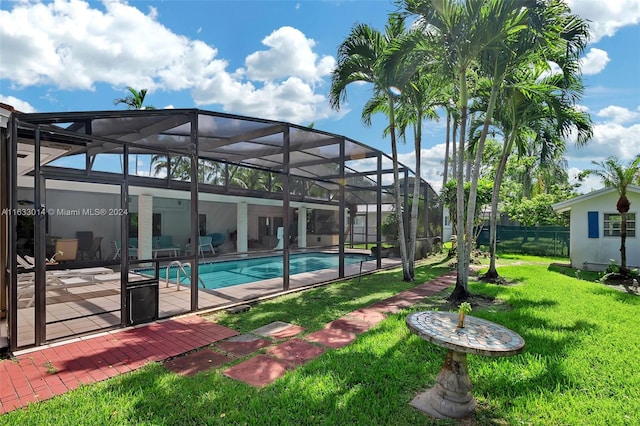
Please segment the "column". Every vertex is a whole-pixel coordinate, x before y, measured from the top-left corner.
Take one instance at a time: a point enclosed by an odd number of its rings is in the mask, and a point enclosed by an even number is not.
[[[298,207],[298,248],[307,248],[307,207]]]
[[[152,237],[153,195],[138,195],[138,259],[152,259]],[[122,243],[122,256],[126,255],[126,245]]]
[[[248,204],[245,202],[239,202],[237,205],[237,251],[240,253],[244,253],[248,252]]]

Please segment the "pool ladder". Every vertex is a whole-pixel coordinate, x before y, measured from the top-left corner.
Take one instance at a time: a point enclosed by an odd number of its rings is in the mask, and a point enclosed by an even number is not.
[[[180,291],[181,277],[181,270],[184,274],[185,278],[190,279],[191,278],[190,274],[186,271],[185,267],[191,267],[191,265],[188,261],[183,263],[177,260],[176,260],[169,263],[166,268],[165,283],[165,288],[169,287],[170,268],[173,266],[177,266],[176,283],[176,291]],[[198,276],[198,280],[204,289],[205,285],[202,279]]]

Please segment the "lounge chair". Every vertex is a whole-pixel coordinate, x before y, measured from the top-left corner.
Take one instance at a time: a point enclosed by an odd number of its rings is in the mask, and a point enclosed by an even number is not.
[[[69,288],[96,284],[96,276],[115,273],[112,269],[101,267],[90,268],[50,271],[46,272],[47,291],[56,290],[64,290],[68,292]],[[28,256],[22,257],[17,255],[17,261],[20,266],[30,272],[18,273],[18,300],[29,298],[26,307],[31,307],[35,300],[35,273],[33,269],[35,265],[35,259]]]

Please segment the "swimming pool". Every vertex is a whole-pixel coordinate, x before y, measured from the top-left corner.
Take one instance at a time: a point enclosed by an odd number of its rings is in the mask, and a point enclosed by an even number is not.
[[[213,262],[199,264],[199,276],[206,289],[215,289],[249,283],[283,276],[282,256],[274,256]],[[290,255],[290,275],[319,270],[338,268],[339,264],[339,255],[331,253],[298,253]],[[345,265],[358,264],[362,261],[374,260],[375,258],[365,254],[345,254]],[[169,279],[175,283],[178,268],[174,266],[169,269]],[[160,267],[160,281],[166,280],[167,269]],[[189,285],[190,280],[181,273],[180,280],[182,284]],[[186,267],[186,270],[190,277],[190,268]]]

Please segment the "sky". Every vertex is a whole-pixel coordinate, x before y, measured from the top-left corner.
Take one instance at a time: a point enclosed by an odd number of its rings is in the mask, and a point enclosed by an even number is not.
[[[207,0],[111,1],[57,0],[53,1],[3,0],[0,5],[0,101],[24,112],[56,112],[125,109],[123,105],[115,106],[113,100],[127,96],[126,86],[148,89],[146,104],[159,108],[194,108],[285,121],[339,134],[390,153],[390,141],[382,135],[387,118],[377,115],[369,128],[361,122],[362,107],[371,94],[371,87],[363,83],[347,88],[347,99],[338,111],[331,109],[328,99],[331,72],[335,64],[337,49],[355,24],[364,23],[383,31],[388,14],[396,9],[392,1],[355,0],[349,1],[315,0],[211,1]],[[581,61],[586,90],[579,106],[589,112],[595,125],[593,138],[580,149],[569,139],[566,157],[572,182],[581,170],[595,167],[592,163],[613,155],[625,164],[640,152],[640,0],[567,0],[573,12],[590,22],[591,40]],[[425,123],[422,150],[422,175],[437,191],[441,189],[444,152],[445,118]],[[399,147],[400,161],[409,166],[415,165],[412,142]],[[588,177],[579,190],[585,192],[603,187],[598,177]]]

